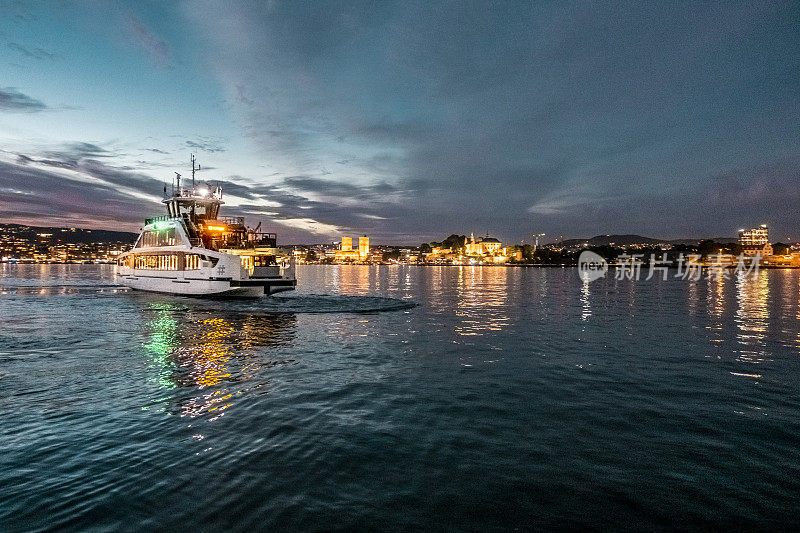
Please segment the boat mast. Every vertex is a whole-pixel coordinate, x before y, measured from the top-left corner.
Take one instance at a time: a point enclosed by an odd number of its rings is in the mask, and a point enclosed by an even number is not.
[[[194,190],[195,186],[195,174],[196,170],[200,170],[200,165],[195,166],[196,159],[194,154],[193,153],[189,155],[191,155],[192,173],[192,187]]]

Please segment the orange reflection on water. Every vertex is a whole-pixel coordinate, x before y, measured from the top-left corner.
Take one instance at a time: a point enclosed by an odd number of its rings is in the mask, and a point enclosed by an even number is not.
[[[688,294],[687,299],[688,313],[690,316],[694,316],[697,313],[699,304],[698,286],[698,282],[695,280],[687,280],[688,286]]]
[[[229,337],[234,333],[233,327],[222,318],[206,318],[200,322],[200,342],[197,347],[197,351],[191,359],[191,363],[194,368],[194,375],[197,383],[201,388],[216,385],[231,375],[226,366],[230,359]]]
[[[798,298],[797,303],[797,309],[795,317],[800,322],[800,277],[798,277],[797,285],[795,288],[795,297]],[[795,341],[797,345],[797,348],[800,352],[800,332],[799,330],[795,338]]]
[[[763,270],[752,276],[737,276],[736,280],[738,304],[735,320],[738,329],[737,338],[742,347],[739,360],[754,363],[758,363],[769,360],[766,356],[765,340],[770,316],[768,307],[769,289],[769,276],[768,271]]]
[[[363,296],[382,294],[400,298],[410,298],[413,291],[412,270],[420,272],[417,267],[405,265],[350,265],[344,264],[331,268],[328,274],[331,289],[346,295]]]
[[[721,276],[710,276],[706,279],[707,283],[707,310],[709,315],[713,317],[719,318],[723,316],[725,308],[725,285],[726,279]]]
[[[507,310],[508,289],[507,285],[509,269],[486,266],[459,266],[456,287],[456,304],[455,315],[460,318],[460,323],[455,328],[456,333],[463,336],[472,335],[481,335],[490,331],[499,331],[508,325],[509,321]]]
[[[338,277],[338,285],[344,294],[363,295],[368,294],[376,288],[377,279],[376,268],[368,265],[342,265],[334,270],[339,271],[334,274]]]
[[[724,323],[724,317],[726,305],[725,296],[725,291],[727,280],[722,276],[710,276],[705,280],[707,285],[706,302],[707,313],[710,319],[709,324],[705,327],[710,333],[712,342],[719,343],[723,343]]]

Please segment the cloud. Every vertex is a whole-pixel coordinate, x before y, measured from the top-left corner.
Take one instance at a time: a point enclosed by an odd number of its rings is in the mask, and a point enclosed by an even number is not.
[[[19,156],[22,158],[51,166],[55,166],[63,168],[76,168],[79,162],[86,159],[109,158],[113,157],[115,154],[95,144],[86,142],[73,142],[45,150],[40,155],[41,159],[35,160],[25,155]]]
[[[0,111],[28,113],[32,113],[44,111],[50,108],[41,101],[23,94],[12,87],[5,88],[0,88]]]
[[[119,189],[111,183],[100,180],[88,181],[71,178],[59,173],[59,168],[48,169],[30,164],[33,159],[28,158],[28,164],[23,165],[0,161],[0,194],[4,199],[0,211],[2,219],[54,225],[67,224],[83,227],[95,227],[118,228],[133,231],[140,227],[144,217],[153,211],[152,205]]]
[[[185,15],[208,41],[207,62],[224,88],[243,133],[286,179],[280,187],[324,205],[310,205],[318,220],[358,225],[369,231],[414,235],[447,227],[460,232],[488,229],[514,240],[532,232],[592,234],[626,221],[628,233],[643,227],[682,232],[687,208],[672,202],[683,190],[711,184],[720,171],[776,161],[800,147],[800,133],[788,117],[796,116],[796,86],[800,85],[800,63],[787,60],[786,51],[800,46],[800,36],[790,23],[799,16],[796,4],[694,4],[677,8],[664,4],[627,4],[623,9],[567,3],[501,3],[491,6],[466,2],[386,2],[368,9],[350,1],[320,4],[244,2],[231,8],[212,2],[188,5]],[[332,203],[354,210],[353,200],[375,202],[374,216],[391,218],[392,225],[335,210]],[[654,198],[674,211],[651,210]],[[653,211],[664,214],[659,225],[649,222]],[[369,188],[391,186],[382,197]]]
[[[776,201],[786,213],[798,212],[794,192],[800,134],[796,124],[800,63],[789,51],[800,49],[800,34],[795,29],[800,10],[798,3],[637,3],[619,5],[534,2],[390,1],[373,4],[334,1],[322,3],[240,1],[232,5],[200,0],[165,10],[165,16],[178,12],[185,19],[164,21],[208,63],[196,66],[219,87],[185,91],[191,105],[203,105],[216,88],[225,96],[223,110],[239,127],[239,139],[198,137],[185,132],[175,136],[169,150],[185,147],[215,153],[230,151],[243,168],[263,170],[261,176],[225,177],[226,210],[266,216],[295,227],[290,235],[311,237],[300,226],[351,230],[385,240],[429,240],[449,233],[492,232],[511,242],[534,232],[583,236],[614,231],[655,233],[668,237],[741,226],[734,219],[762,218]],[[35,153],[28,149],[13,165],[71,176],[89,183],[123,187],[129,194],[151,194],[154,181],[134,161],[148,157],[123,155],[98,142],[85,146],[57,146]],[[157,64],[170,65],[174,49],[136,19],[129,20],[131,35]],[[20,112],[51,108],[19,93],[4,97]],[[800,225],[789,216],[773,215],[790,230]],[[160,165],[172,158],[154,157]]]
[[[113,166],[108,160],[115,157],[114,153],[95,144],[83,142],[77,142],[42,151],[40,155],[18,154],[14,163],[20,166],[34,168],[47,172],[57,172],[60,177],[67,180],[90,183],[94,185],[110,188],[141,198],[149,195],[155,197],[163,182],[126,166]],[[99,159],[107,159],[106,163]]]
[[[141,48],[145,50],[150,58],[156,66],[163,68],[170,67],[172,62],[172,54],[170,49],[166,42],[155,36],[152,31],[133,15],[128,15],[126,20],[129,29],[135,41]]]
[[[96,227],[105,224],[122,225],[128,229],[136,229],[143,218],[159,213],[164,209],[159,203],[163,182],[134,168],[112,164],[118,155],[112,150],[91,142],[74,142],[46,149],[37,154],[17,154],[14,161],[0,161],[0,194],[9,198],[6,215],[19,221],[26,216],[53,222],[76,224],[82,217],[84,226]],[[269,218],[268,228],[279,224],[282,242],[294,242],[327,240],[346,232],[363,232],[364,225],[399,215],[396,206],[384,200],[385,195],[395,189],[385,184],[362,186],[334,182],[309,176],[285,177],[270,185],[249,185],[239,176],[212,182],[223,187],[227,214],[247,215],[251,222],[263,217]],[[387,223],[387,231],[371,233],[388,238],[394,236]],[[356,203],[353,207],[346,205],[346,200]]]
[[[238,102],[246,106],[251,107],[255,106],[255,101],[248,96],[247,89],[243,84],[239,84],[235,86],[236,93],[235,97]]]
[[[194,148],[210,153],[224,152],[227,150],[220,141],[213,140],[209,139],[198,139],[197,141],[189,140],[185,142],[187,147]]]
[[[51,60],[55,58],[55,54],[52,53],[39,47],[29,48],[14,42],[10,42],[7,46],[11,49],[26,57],[39,60]]]
[[[34,17],[31,4],[18,0],[10,0],[2,3],[3,15],[10,19],[14,19],[18,22],[24,22],[32,20]]]
[[[366,185],[358,185],[319,178],[307,176],[291,176],[283,179],[282,184],[288,188],[308,193],[322,194],[326,196],[349,197],[360,199],[373,199],[380,196],[384,196],[397,191],[396,187],[384,182]]]

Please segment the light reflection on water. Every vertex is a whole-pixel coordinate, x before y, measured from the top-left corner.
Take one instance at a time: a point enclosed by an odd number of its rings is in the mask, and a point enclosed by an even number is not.
[[[715,343],[722,343],[724,339],[725,316],[726,304],[726,279],[722,276],[711,276],[704,280],[691,280],[686,282],[695,285],[698,283],[705,283],[707,292],[706,303],[706,308],[709,319],[709,324],[705,327],[708,330],[711,341]]]
[[[750,363],[761,363],[770,359],[765,348],[765,342],[769,320],[768,299],[770,295],[769,278],[770,271],[762,270],[754,280],[751,276],[737,276],[736,281],[738,300],[738,306],[736,311],[737,339],[741,345],[739,360]]]
[[[576,270],[475,267],[300,266],[298,294],[249,302],[210,301],[112,291],[111,269],[67,265],[30,268],[0,266],[0,439],[0,487],[12,487],[0,500],[0,523],[19,529],[124,529],[146,523],[153,529],[386,529],[541,529],[611,527],[646,521],[707,529],[723,517],[739,528],[754,528],[776,517],[789,523],[798,497],[800,418],[800,271],[763,271],[756,280],[579,280]]]
[[[192,417],[207,413],[219,416],[243,395],[254,389],[263,386],[262,382],[247,385],[255,373],[261,369],[290,363],[294,360],[269,360],[264,357],[263,348],[291,343],[297,318],[292,315],[261,315],[247,314],[239,316],[221,311],[202,311],[190,310],[171,302],[150,303],[143,313],[152,317],[146,324],[148,339],[143,346],[150,355],[157,382],[163,390],[168,391],[181,387],[198,393],[189,397],[182,395],[177,411]],[[152,399],[163,410],[173,408],[165,398],[175,398],[175,394]]]
[[[508,325],[509,320],[507,304],[508,296],[508,270],[504,268],[488,268],[459,266],[456,281],[456,300],[454,314],[460,321],[455,327],[456,334],[463,336],[481,335],[488,332],[501,330]]]

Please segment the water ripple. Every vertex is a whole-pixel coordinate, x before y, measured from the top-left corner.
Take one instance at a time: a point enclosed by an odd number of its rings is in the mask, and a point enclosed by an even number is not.
[[[800,497],[800,406],[800,271],[770,271],[750,284],[734,279],[711,282],[600,280],[584,285],[574,270],[440,267],[301,266],[298,293],[251,301],[206,300],[133,292],[112,292],[113,268],[72,265],[0,267],[0,530],[168,529],[289,530],[354,529],[492,529],[751,528],[794,529],[794,504]]]

